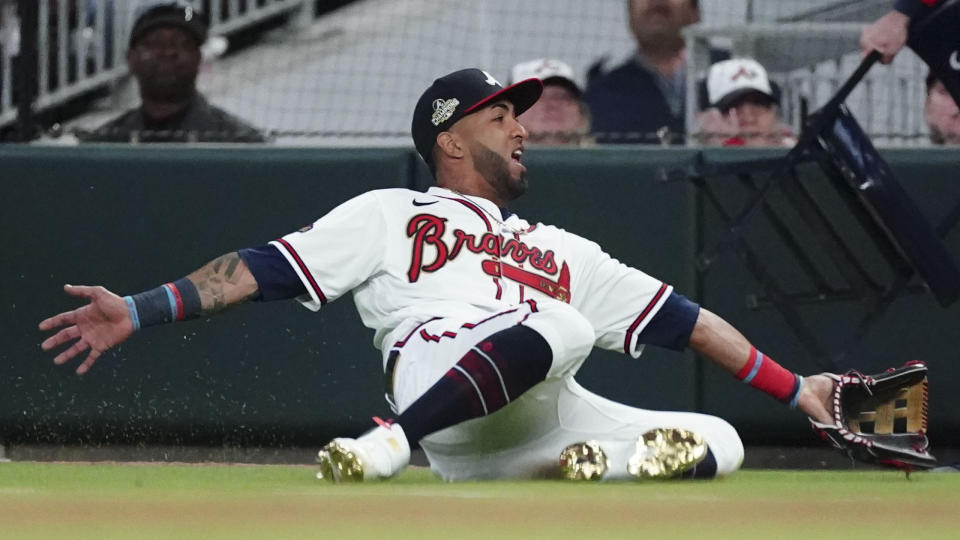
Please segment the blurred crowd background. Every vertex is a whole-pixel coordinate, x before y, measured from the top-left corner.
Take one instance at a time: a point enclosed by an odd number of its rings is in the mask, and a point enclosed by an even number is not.
[[[520,77],[537,76],[549,82],[544,100],[525,117],[533,143],[575,145],[614,143],[773,146],[791,146],[804,114],[825,103],[861,60],[859,41],[862,28],[891,9],[892,0],[468,0],[35,0],[0,0],[0,140],[44,144],[171,141],[272,144],[285,146],[410,145],[410,115],[419,93],[437,76],[469,65],[485,69],[505,84]],[[878,146],[925,146],[957,142],[951,133],[960,133],[956,103],[929,78],[926,66],[908,49],[888,66],[872,70],[846,103]],[[162,56],[175,67],[151,65]]]

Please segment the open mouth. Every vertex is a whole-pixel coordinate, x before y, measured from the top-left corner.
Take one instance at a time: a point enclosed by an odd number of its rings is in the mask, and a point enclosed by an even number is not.
[[[513,161],[519,164],[521,163],[523,151],[522,149],[516,149],[511,153],[511,157]]]

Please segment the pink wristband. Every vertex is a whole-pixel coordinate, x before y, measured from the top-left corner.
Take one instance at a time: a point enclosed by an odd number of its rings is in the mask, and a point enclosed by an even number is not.
[[[791,408],[795,407],[802,388],[803,378],[780,365],[751,346],[750,357],[746,364],[737,372],[736,377],[749,385],[762,391],[791,406]]]

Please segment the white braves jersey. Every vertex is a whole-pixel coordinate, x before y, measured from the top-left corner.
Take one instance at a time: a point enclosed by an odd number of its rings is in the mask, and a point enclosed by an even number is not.
[[[636,343],[637,337],[672,292],[672,287],[612,258],[595,243],[556,227],[542,224],[533,225],[513,214],[504,220],[498,207],[491,201],[432,186],[426,193],[403,189],[373,190],[347,201],[307,227],[271,242],[281,251],[305,285],[309,295],[297,299],[314,310],[352,290],[357,309],[365,325],[376,330],[374,345],[381,349],[384,337],[401,323],[443,317],[477,320],[478,314],[495,313],[525,300],[566,302],[583,314],[595,329],[596,346],[638,356],[643,348]]]

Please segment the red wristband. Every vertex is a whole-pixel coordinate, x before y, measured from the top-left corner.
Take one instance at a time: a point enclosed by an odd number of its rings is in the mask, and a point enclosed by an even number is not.
[[[736,377],[746,383],[794,407],[802,387],[802,378],[781,366],[776,362],[755,349],[751,346],[750,357],[747,363],[737,372]]]

